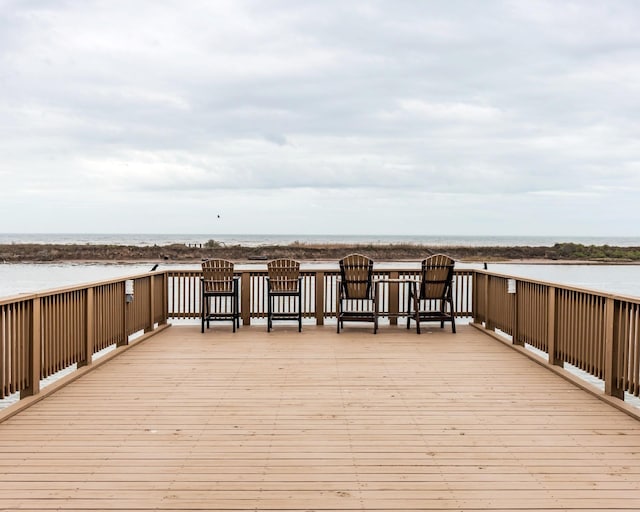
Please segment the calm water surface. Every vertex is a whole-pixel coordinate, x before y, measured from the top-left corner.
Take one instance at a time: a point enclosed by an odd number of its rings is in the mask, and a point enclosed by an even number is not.
[[[556,243],[572,242],[587,245],[640,246],[640,237],[634,236],[615,237],[591,236],[499,236],[481,235],[475,236],[453,235],[352,235],[266,234],[147,234],[43,233],[0,233],[0,244],[25,243],[50,244],[93,244],[146,246],[176,244],[203,244],[210,240],[214,240],[226,245],[240,245],[253,247],[263,245],[302,243],[318,243],[341,244],[347,243],[368,244],[401,244],[405,243],[436,246],[552,246]]]
[[[59,287],[75,285],[113,278],[120,278],[147,272],[152,268],[151,263],[122,264],[90,264],[61,263],[57,264],[0,264],[0,298],[25,293],[31,293]],[[609,293],[614,293],[636,297],[640,297],[640,265],[578,265],[556,264],[524,264],[503,263],[487,265],[489,271],[561,284],[571,285]],[[159,270],[187,268],[197,270],[198,264],[160,264]],[[409,268],[419,268],[418,262],[397,264],[385,263],[377,264],[376,268],[394,267]],[[303,263],[303,268],[333,267],[338,268],[336,263]],[[457,264],[456,268],[483,268],[481,263],[474,264]],[[253,265],[239,265],[239,269],[243,267],[261,269],[265,268],[264,263]]]

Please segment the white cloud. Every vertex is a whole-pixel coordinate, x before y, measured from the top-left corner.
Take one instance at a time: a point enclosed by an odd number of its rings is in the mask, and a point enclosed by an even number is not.
[[[640,37],[635,27],[640,8],[634,0],[579,2],[515,2],[466,0],[422,2],[270,2],[231,0],[215,2],[64,2],[41,0],[28,2],[6,1],[0,5],[0,219],[0,231],[43,230],[42,218],[51,231],[153,231],[205,231],[210,224],[194,225],[199,211],[227,210],[226,222],[208,229],[253,232],[274,230],[274,225],[287,225],[289,230],[350,233],[423,232],[435,229],[429,219],[443,215],[453,233],[561,233],[608,234],[605,219],[614,220],[621,234],[637,234],[638,205],[632,196],[640,189],[638,133]],[[603,215],[607,200],[616,206]]]
[[[421,117],[428,120],[464,123],[468,122],[472,123],[497,121],[500,117],[500,111],[489,106],[477,105],[459,102],[453,103],[438,103],[428,102],[418,99],[407,99],[399,101],[399,107],[405,114]]]

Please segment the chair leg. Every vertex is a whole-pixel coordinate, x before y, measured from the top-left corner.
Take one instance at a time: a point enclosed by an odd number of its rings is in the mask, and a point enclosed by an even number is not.
[[[235,296],[236,306],[235,317],[233,321],[235,322],[237,328],[240,328],[240,298],[238,292],[238,288],[236,284],[236,292]]]
[[[231,318],[232,332],[236,332],[236,318],[238,315],[238,299],[237,301],[238,294],[238,290],[236,284],[234,280],[233,293],[231,297]]]
[[[373,322],[374,320],[374,335],[377,334],[378,322],[379,306],[377,296],[378,295],[374,293],[373,303],[374,307]]]
[[[450,305],[451,307],[450,312],[451,316],[452,332],[455,333],[456,333],[455,319],[455,315],[453,306],[453,302],[451,299]]]
[[[302,316],[301,297],[301,290],[298,295],[298,331],[301,332],[302,328]]]
[[[201,333],[204,333],[205,317],[205,301],[204,292],[201,297]]]
[[[236,323],[237,305],[236,301],[232,297],[232,332],[235,333],[236,331]]]
[[[272,300],[273,302],[273,298],[268,292],[268,305],[267,326],[267,331],[270,332],[273,327],[273,307]]]

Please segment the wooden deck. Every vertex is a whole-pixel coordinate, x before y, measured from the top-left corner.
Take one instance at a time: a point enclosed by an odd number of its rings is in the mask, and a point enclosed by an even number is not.
[[[278,324],[270,335],[264,327],[241,328],[235,335],[222,323],[201,335],[198,326],[173,327],[134,347],[0,425],[0,510],[519,510],[640,510],[640,423],[472,327],[462,325],[455,336],[448,329],[425,329],[420,337],[402,328],[384,327],[374,337],[368,324],[349,326],[338,336],[332,327],[305,327],[300,335],[295,327]]]

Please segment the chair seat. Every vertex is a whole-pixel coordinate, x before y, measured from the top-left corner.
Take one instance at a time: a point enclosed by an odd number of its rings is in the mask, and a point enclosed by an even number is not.
[[[271,290],[270,294],[274,296],[284,296],[282,297],[288,296],[292,296],[290,297],[297,296],[300,292],[300,290],[290,291],[275,291]]]
[[[374,321],[376,317],[376,312],[346,311],[342,311],[340,316],[343,320],[358,321]]]
[[[202,293],[206,296],[210,296],[212,297],[216,296],[225,297],[230,297],[234,295],[235,291],[224,292],[212,291],[205,291]]]

